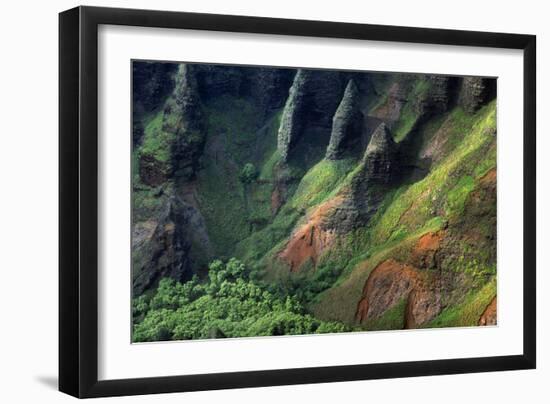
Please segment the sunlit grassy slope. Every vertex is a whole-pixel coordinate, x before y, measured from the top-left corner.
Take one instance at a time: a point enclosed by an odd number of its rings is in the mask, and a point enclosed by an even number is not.
[[[446,117],[446,128],[450,128],[449,143],[440,160],[425,178],[411,185],[403,185],[388,195],[382,207],[366,232],[351,234],[352,242],[359,246],[340,263],[345,266],[333,287],[320,294],[312,306],[315,314],[321,318],[338,319],[352,324],[356,305],[361,296],[362,289],[370,273],[379,263],[388,258],[406,257],[413,243],[424,234],[437,231],[462,213],[465,202],[481,177],[496,165],[495,150],[496,139],[492,134],[495,128],[495,103],[493,102],[472,116],[467,116],[458,107]],[[480,308],[485,307],[495,294],[493,281],[493,287],[483,286],[483,292],[475,290],[465,298],[464,303],[444,312],[433,321],[434,326],[476,325]],[[366,324],[367,328],[378,329],[395,320],[398,306],[377,322]],[[457,270],[468,270],[456,262]],[[495,268],[487,268],[485,272],[492,272]],[[420,132],[420,136],[429,134]]]

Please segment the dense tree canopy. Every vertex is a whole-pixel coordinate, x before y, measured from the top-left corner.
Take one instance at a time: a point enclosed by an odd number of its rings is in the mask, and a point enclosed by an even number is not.
[[[180,283],[168,278],[161,280],[155,293],[148,297],[143,295],[133,301],[133,312],[135,323],[133,337],[135,342],[181,339],[216,338],[340,332],[349,331],[349,328],[339,323],[321,321],[309,315],[296,297],[271,290],[267,286],[250,279],[249,274],[244,265],[234,257],[226,263],[216,260],[209,265],[208,279],[202,282],[196,277],[185,283]]]

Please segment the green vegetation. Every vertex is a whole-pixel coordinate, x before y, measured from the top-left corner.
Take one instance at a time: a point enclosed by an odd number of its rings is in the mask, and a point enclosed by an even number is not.
[[[364,328],[369,331],[380,330],[397,330],[405,328],[405,313],[407,300],[403,297],[397,304],[385,311],[383,315],[377,318],[366,321]]]
[[[338,185],[352,169],[356,162],[353,158],[333,161],[323,159],[307,172],[301,180],[296,190],[290,203],[294,208],[307,208],[318,204],[324,201],[330,196],[335,195],[339,189]]]
[[[211,242],[215,247],[216,256],[225,259],[229,258],[233,252],[237,243],[270,218],[270,183],[261,177],[265,161],[273,155],[276,145],[276,136],[280,114],[276,113],[268,121],[266,125],[262,126],[256,104],[250,99],[237,99],[229,97],[220,97],[205,106],[208,120],[204,167],[198,174],[198,194],[200,199],[201,211],[205,218]],[[256,166],[262,167],[262,171],[258,172]]]
[[[144,135],[143,142],[140,149],[140,153],[151,156],[160,162],[166,163],[169,161],[171,154],[170,146],[173,139],[173,135],[162,130],[164,114],[162,110],[154,115],[144,126]]]
[[[317,295],[312,302],[312,310],[317,317],[325,319],[341,319],[350,323],[354,322],[353,313],[349,308],[354,307],[361,296],[363,286],[374,267],[384,260],[390,258],[406,260],[414,243],[424,234],[437,231],[447,226],[450,219],[461,215],[467,200],[477,183],[474,178],[479,178],[496,165],[495,138],[486,134],[495,127],[495,102],[486,106],[475,115],[469,116],[457,108],[450,113],[444,126],[439,129],[448,131],[448,142],[440,160],[425,178],[412,184],[405,184],[388,193],[378,212],[371,220],[369,227],[365,231],[347,234],[345,247],[340,244],[321,261],[320,268],[325,263],[333,268],[340,268],[331,288]],[[496,266],[484,264],[491,259],[486,251],[473,250],[471,245],[458,245],[457,250],[463,253],[457,257],[445,259],[444,265],[452,267],[454,271],[465,273],[474,280],[473,287],[487,284],[487,279],[496,274]],[[365,325],[365,329],[382,329],[399,317],[397,307]],[[454,322],[444,323],[446,317],[442,317],[439,326],[453,326]],[[433,127],[428,127],[423,129],[433,131]],[[478,226],[480,232],[486,230]]]
[[[261,229],[252,233],[237,244],[235,250],[235,255],[242,259],[254,268],[265,267],[263,260],[270,257],[266,255],[271,251],[276,251],[281,247],[281,243],[287,238],[297,222],[303,215],[296,209],[285,205],[268,225]]]
[[[421,112],[420,104],[426,97],[430,89],[430,82],[424,77],[420,76],[414,79],[408,76],[403,76],[399,79],[395,81],[405,88],[411,88],[408,92],[407,99],[401,108],[399,118],[392,129],[395,141],[398,142],[402,141],[409,133],[413,128],[417,122]],[[376,109],[384,105],[387,100],[388,99],[383,97],[372,109]]]
[[[274,175],[274,170],[280,159],[280,154],[276,149],[272,154],[262,166],[259,175],[260,180],[272,180]]]
[[[320,321],[307,313],[299,301],[291,295],[282,294],[277,289],[250,279],[249,273],[241,262],[233,258],[225,264],[218,260],[210,263],[207,280],[200,282],[196,277],[184,284],[163,278],[154,294],[150,296],[142,296],[133,300],[133,312],[134,320],[133,341],[137,342],[182,339],[241,337],[319,333],[333,333],[351,331],[351,328],[340,323]]]
[[[446,212],[448,216],[455,215],[459,215],[463,213],[464,205],[469,194],[474,188],[475,184],[474,180],[471,176],[467,175],[468,176],[461,177],[455,186],[449,191],[447,195]]]
[[[270,251],[275,252],[281,247],[280,243],[286,239],[298,221],[305,213],[307,209],[320,203],[336,193],[339,186],[345,180],[346,176],[353,167],[354,163],[353,158],[337,161],[322,160],[304,175],[294,192],[292,197],[273,217],[269,204],[263,204],[267,209],[256,217],[265,217],[266,226],[258,231],[253,232],[250,236],[239,243],[235,251],[236,255],[255,268],[265,267],[264,259],[271,260]],[[270,202],[272,187],[262,188],[266,193],[263,197]],[[315,277],[324,278],[323,271],[315,271]],[[278,153],[267,162],[278,158]],[[264,172],[260,179],[264,178],[268,175]],[[335,271],[332,269],[327,272]]]
[[[350,306],[355,308],[362,295],[364,285],[372,271],[379,264],[387,259],[404,260],[408,258],[411,249],[422,235],[440,230],[444,224],[441,218],[434,218],[422,228],[401,238],[388,241],[382,244],[376,245],[370,244],[368,231],[358,231],[349,235],[345,247],[336,249],[325,257],[326,261],[325,265],[330,265],[337,268],[341,268],[339,275],[330,288],[319,293],[311,303],[311,309],[316,316],[323,319],[338,319],[347,323],[355,323],[355,310],[350,310]],[[371,323],[371,327],[376,326]]]
[[[254,182],[257,178],[258,177],[258,173],[255,167],[252,163],[247,163],[243,168],[240,173],[239,176],[240,181],[244,184],[250,184]]]
[[[460,304],[445,309],[434,319],[421,327],[423,328],[449,327],[468,326],[476,326],[482,314],[485,309],[496,295],[496,278],[493,277],[490,281],[486,283],[483,287],[469,292]]]
[[[463,176],[474,174],[481,156],[485,154],[488,147],[494,139],[486,135],[486,129],[496,125],[495,119],[496,114],[494,101],[475,115],[466,117],[462,110],[457,107],[448,117],[450,130],[449,138],[451,142],[461,135],[462,141],[437,164],[424,179],[413,184],[400,187],[394,194],[390,196],[391,200],[384,212],[373,226],[373,243],[382,243],[389,238],[398,227],[411,231],[422,226],[433,217],[439,214],[437,207],[445,203],[450,191],[455,187]],[[463,183],[450,194],[449,208],[461,208],[467,195],[472,189],[469,180],[465,179]]]
[[[192,268],[182,276],[191,279],[181,283],[165,277],[147,286],[146,292],[133,300],[134,342],[168,340],[340,332],[358,330],[404,329],[407,298],[403,298],[376,317],[358,324],[355,314],[371,272],[385,260],[394,260],[421,274],[418,279],[444,277],[454,289],[440,291],[443,311],[422,327],[473,326],[496,293],[496,249],[484,248],[493,245],[496,210],[491,201],[496,160],[496,101],[490,102],[473,115],[457,107],[419,121],[424,103],[432,94],[430,77],[381,73],[362,85],[370,89],[362,94],[361,109],[371,121],[364,124],[369,128],[381,119],[388,124],[398,145],[399,164],[394,183],[381,185],[365,181],[365,165],[356,157],[333,161],[324,159],[330,130],[317,124],[305,125],[287,161],[282,161],[276,143],[283,108],[276,110],[262,107],[252,96],[219,95],[201,98],[202,133],[186,131],[182,143],[202,142],[190,176],[182,175],[172,155],[175,137],[171,129],[185,124],[180,116],[168,113],[170,104],[134,115],[139,136],[132,153],[132,218],[141,248],[132,253],[136,271],[146,271],[150,268],[139,264],[164,247],[169,253],[161,257],[162,265],[173,265],[169,250],[181,239],[192,246],[183,259],[190,259]],[[437,237],[437,257],[418,247],[420,241]],[[177,217],[187,217],[170,198],[193,211],[185,229],[178,227]],[[375,205],[375,213],[365,213],[362,203]],[[240,83],[238,94],[247,94],[248,83]],[[359,225],[348,226],[349,218],[357,218]],[[296,257],[286,253],[298,244]],[[341,227],[334,218],[343,218]],[[338,216],[330,216],[337,209]]]

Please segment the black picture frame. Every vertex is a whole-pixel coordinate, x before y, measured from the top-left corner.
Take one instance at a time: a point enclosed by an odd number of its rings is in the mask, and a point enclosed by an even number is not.
[[[389,26],[176,12],[86,7],[78,7],[59,14],[59,257],[59,390],[79,398],[283,385],[495,371],[536,368],[536,160],[536,36],[527,35]],[[523,351],[521,355],[358,365],[271,370],[98,381],[98,138],[98,28],[100,24],[301,36],[447,45],[518,49],[523,50],[524,66],[523,114],[524,168],[523,211],[524,226],[523,243]]]

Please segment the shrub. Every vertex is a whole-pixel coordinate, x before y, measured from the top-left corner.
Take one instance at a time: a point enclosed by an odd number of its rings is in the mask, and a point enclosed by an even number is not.
[[[246,163],[240,173],[239,176],[240,181],[244,184],[250,184],[254,182],[257,178],[258,177],[258,173],[255,166],[251,163]]]

